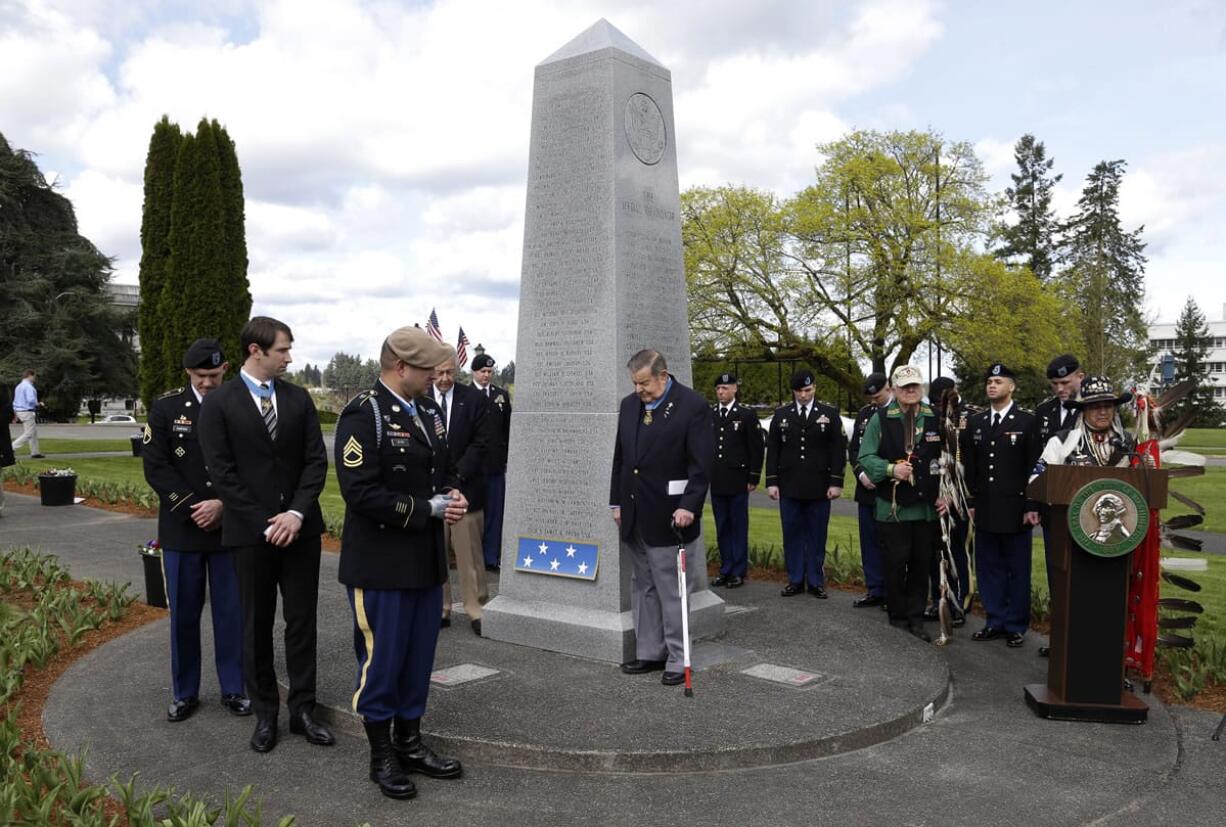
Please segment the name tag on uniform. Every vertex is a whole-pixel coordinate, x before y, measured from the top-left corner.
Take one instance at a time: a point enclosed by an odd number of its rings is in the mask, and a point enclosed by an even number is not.
[[[177,433],[190,434],[192,431],[192,423],[188,422],[187,423],[175,422],[172,425],[172,432]]]
[[[411,446],[412,438],[410,435],[401,433],[388,434],[389,444],[395,448],[403,448]]]
[[[678,496],[684,493],[688,480],[683,479],[681,480],[670,480],[668,483],[668,496]]]

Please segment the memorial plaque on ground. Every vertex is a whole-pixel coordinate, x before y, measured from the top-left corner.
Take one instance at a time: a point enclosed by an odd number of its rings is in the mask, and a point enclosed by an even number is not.
[[[535,75],[516,362],[516,395],[507,471],[507,494],[499,594],[483,611],[485,637],[616,662],[635,656],[630,609],[630,561],[621,556],[617,532],[608,508],[611,463],[619,400],[632,391],[625,365],[631,354],[647,346],[663,352],[679,382],[692,384],[670,71],[605,20],[601,20],[536,67]],[[559,538],[579,549],[593,548],[597,564],[571,576],[544,576],[518,552]],[[694,637],[709,636],[723,628],[722,602],[709,591],[704,567],[696,566],[690,621]]]

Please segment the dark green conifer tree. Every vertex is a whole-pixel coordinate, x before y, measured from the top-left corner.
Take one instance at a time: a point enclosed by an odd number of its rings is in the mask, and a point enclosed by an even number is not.
[[[1214,400],[1209,368],[1205,360],[1211,348],[1212,340],[1205,316],[1194,299],[1189,295],[1176,324],[1174,344],[1172,351],[1175,383],[1190,379],[1197,383],[1197,389],[1175,405],[1173,411],[1167,413],[1164,418],[1171,420],[1181,417],[1185,411],[1193,411],[1195,415],[1192,425],[1196,427],[1219,427],[1223,421],[1223,410]]]
[[[242,179],[235,146],[224,127],[214,120],[211,124],[216,140],[219,158],[221,183],[225,213],[224,227],[227,258],[227,269],[224,275],[224,295],[221,300],[225,302],[229,321],[227,328],[219,333],[224,351],[235,366],[241,364],[242,356],[238,351],[239,333],[250,316],[252,302],[247,275],[248,261],[245,239],[245,206]]]
[[[1017,224],[1001,228],[1002,245],[996,252],[998,257],[1008,262],[1027,265],[1041,281],[1047,281],[1052,275],[1059,225],[1051,203],[1054,186],[1062,179],[1062,175],[1051,175],[1054,159],[1047,158],[1044,144],[1036,140],[1033,135],[1027,134],[1021,137],[1015,146],[1015,155],[1018,171],[1011,175],[1013,186],[1005,189],[1006,200],[1017,218]]]
[[[142,253],[139,267],[140,301],[138,312],[138,329],[141,346],[140,363],[140,395],[146,406],[166,388],[167,360],[163,355],[164,330],[162,296],[170,254],[169,237],[175,167],[183,137],[180,128],[165,116],[155,125],[150,141],[144,175],[144,199],[141,230]]]

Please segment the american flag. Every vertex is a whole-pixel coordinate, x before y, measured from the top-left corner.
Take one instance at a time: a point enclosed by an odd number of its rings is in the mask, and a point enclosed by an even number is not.
[[[437,341],[442,342],[443,340],[439,324],[438,318],[434,309],[432,308],[426,327],[426,332]]]
[[[518,572],[531,573],[595,581],[599,558],[599,548],[597,544],[555,539],[519,536],[517,546],[517,555],[514,568]]]
[[[470,343],[461,326],[459,332],[458,340],[456,348],[456,356],[457,368],[463,368],[466,364],[468,360],[467,351],[467,347]]]

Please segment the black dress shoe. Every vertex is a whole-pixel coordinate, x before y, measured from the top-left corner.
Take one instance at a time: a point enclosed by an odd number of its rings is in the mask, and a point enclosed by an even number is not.
[[[451,621],[449,617],[442,617],[440,624],[440,628],[447,628],[451,626]]]
[[[921,626],[912,626],[909,630],[912,635],[926,643],[931,642],[931,636]]]
[[[819,586],[808,586],[808,593],[819,599],[828,599],[827,593],[823,587]]]
[[[789,583],[785,588],[781,590],[781,596],[785,597],[789,597],[804,593],[805,590],[803,584]]]
[[[252,703],[247,697],[240,694],[224,694],[221,698],[221,704],[233,715],[237,717],[242,717],[252,715]]]
[[[726,587],[730,579],[728,575],[721,574],[711,581],[710,585],[713,587]]]
[[[674,686],[684,683],[684,672],[676,672],[666,671],[662,673],[661,683],[666,686]]]
[[[420,719],[410,719],[396,718],[394,722],[393,739],[393,747],[397,758],[406,772],[422,774],[434,779],[452,779],[462,776],[462,764],[457,760],[436,755],[423,741],[420,730]]]
[[[858,608],[864,608],[884,605],[884,598],[878,595],[866,594],[861,597],[853,601],[853,607]]]
[[[488,572],[496,573],[500,572],[500,566],[495,564],[496,565],[491,565],[487,564],[484,569]]]
[[[957,612],[953,614],[951,621],[952,628],[960,628],[966,625],[966,615],[962,612]]]
[[[738,588],[744,585],[744,578],[737,576],[732,576],[728,578],[726,588]]]
[[[275,747],[277,742],[277,717],[266,718],[257,716],[257,723],[249,744],[253,750],[260,753],[267,753]]]
[[[40,454],[33,454],[31,455],[31,459],[40,459],[45,458],[44,454],[38,453]]]
[[[988,641],[1003,636],[1007,633],[1002,629],[995,627],[987,626],[971,635],[972,640],[977,641]]]
[[[471,629],[477,636],[481,636],[482,632],[482,625],[480,619],[475,619],[471,621]]]
[[[379,786],[381,792],[388,797],[401,800],[413,798],[416,794],[416,787],[406,774],[398,759],[393,747],[391,732],[392,721],[386,720],[377,722],[362,722],[370,744],[370,767],[369,778]]]
[[[309,712],[304,709],[290,716],[290,733],[304,735],[309,743],[322,746],[329,746],[335,744],[335,738],[327,728],[315,721]]]
[[[192,697],[185,699],[172,701],[168,708],[167,715],[168,722],[179,722],[187,719],[194,713],[199,705],[198,698]]]
[[[1038,655],[1041,657],[1050,657],[1050,646],[1041,645],[1038,649]]]
[[[935,604],[929,606],[924,610],[923,615],[924,619],[929,620],[937,620],[939,617],[939,606]]]
[[[663,660],[646,660],[636,659],[621,664],[621,671],[626,674],[642,674],[654,671],[663,670],[666,662]]]
[[[1007,636],[1006,645],[1011,648],[1021,648],[1024,644],[1024,634],[1015,632],[1013,633],[1008,633]]]

